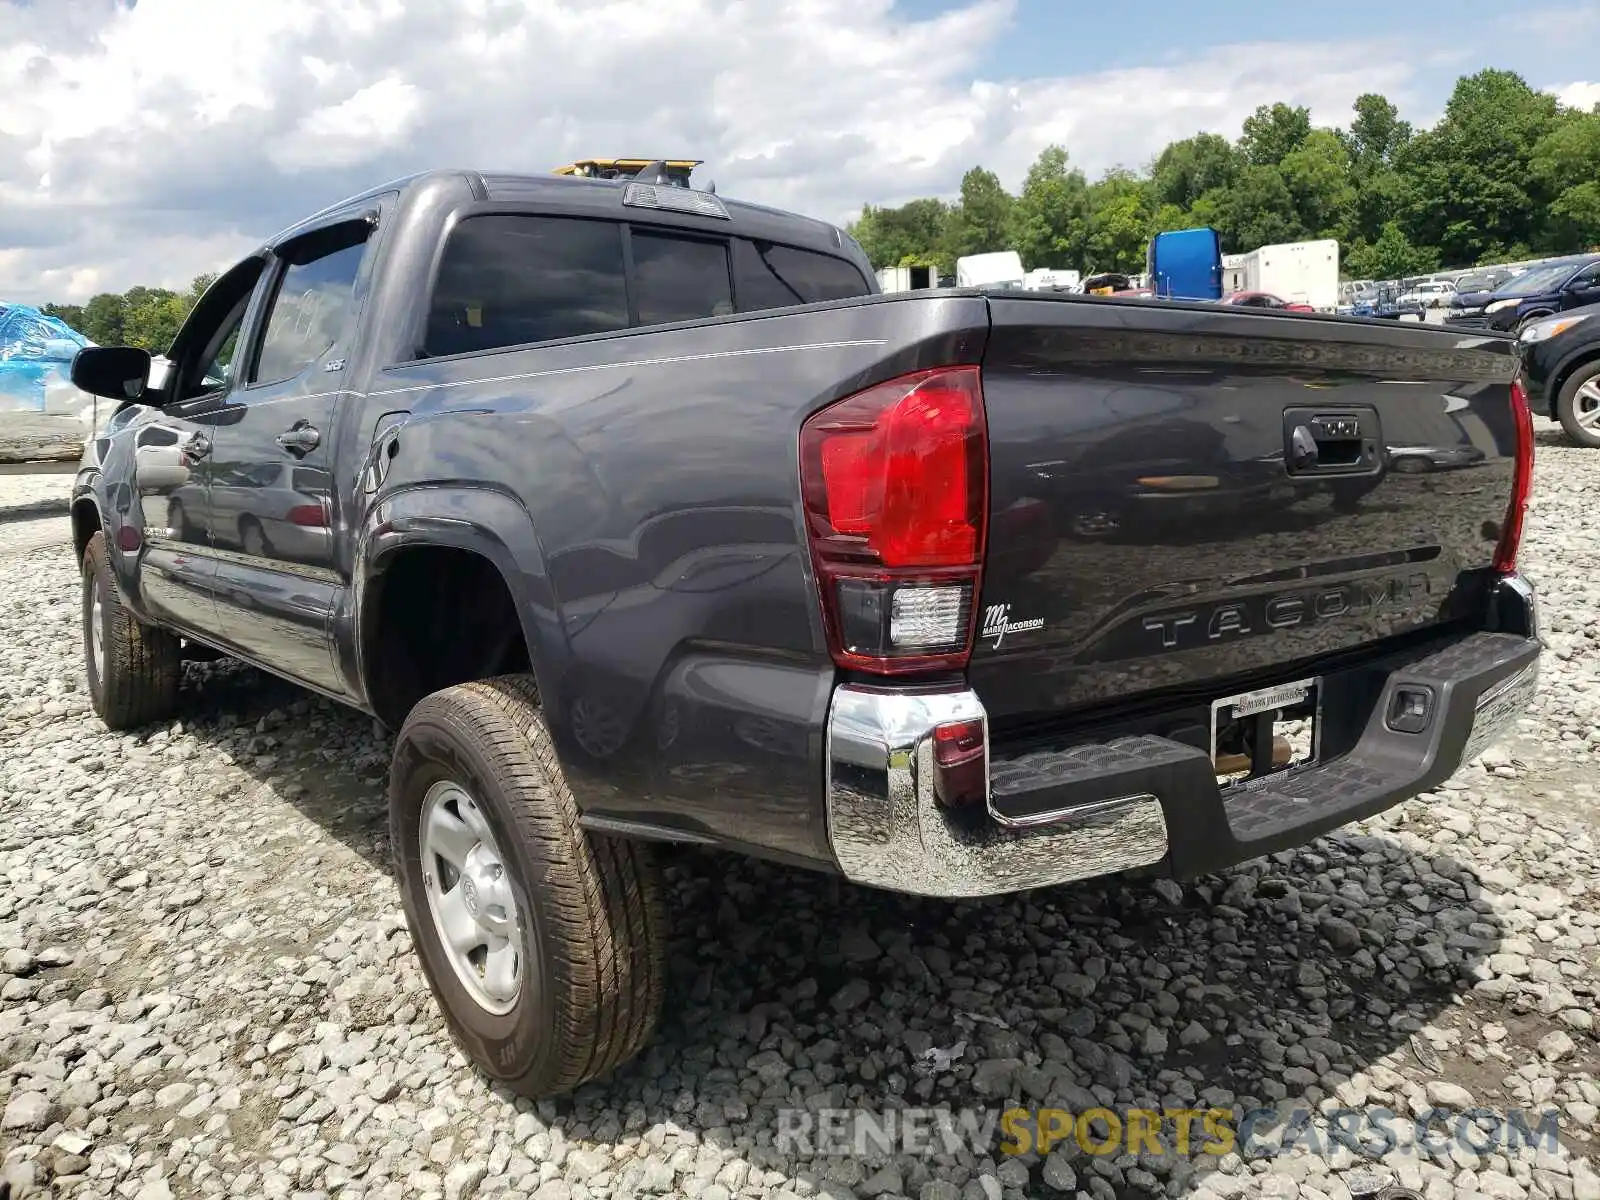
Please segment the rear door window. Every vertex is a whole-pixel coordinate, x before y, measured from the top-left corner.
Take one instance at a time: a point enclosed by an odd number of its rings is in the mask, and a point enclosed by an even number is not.
[[[734,312],[727,246],[725,242],[694,239],[656,232],[633,226],[631,240],[638,325],[647,326],[726,315]]]
[[[861,272],[850,262],[823,254],[767,242],[736,239],[734,260],[739,310],[743,312],[867,295],[870,290]]]
[[[460,222],[448,239],[429,311],[424,350],[428,356],[458,354],[619,330],[630,325],[620,226],[617,222],[534,215],[499,214],[468,217]]]

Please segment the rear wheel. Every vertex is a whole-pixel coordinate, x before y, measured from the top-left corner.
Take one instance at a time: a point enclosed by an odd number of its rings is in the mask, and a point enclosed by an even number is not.
[[[1568,437],[1579,444],[1589,448],[1600,448],[1600,360],[1582,365],[1566,380],[1557,399],[1556,414]]]
[[[531,678],[510,676],[453,686],[425,698],[411,711],[396,741],[389,796],[392,840],[405,910],[427,977],[455,1037],[483,1072],[523,1094],[537,1098],[567,1092],[632,1058],[652,1033],[661,1004],[665,931],[654,867],[641,843],[585,833],[543,722]]]
[[[120,730],[170,718],[175,710],[181,671],[181,646],[178,637],[165,630],[141,623],[123,604],[111,565],[103,531],[93,534],[82,559],[82,611],[86,677],[93,709],[109,729]]]

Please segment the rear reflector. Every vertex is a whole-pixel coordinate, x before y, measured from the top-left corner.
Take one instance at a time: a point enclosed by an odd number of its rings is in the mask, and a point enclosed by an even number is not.
[[[1501,574],[1510,574],[1516,571],[1517,559],[1532,488],[1534,464],[1534,437],[1531,412],[1526,391],[1520,377],[1513,380],[1510,387],[1511,403],[1517,438],[1511,497],[1494,558],[1494,569]]]
[[[807,525],[831,653],[840,666],[884,675],[963,666],[970,653],[986,522],[988,457],[979,368],[963,365],[923,371],[890,380],[826,407],[803,423],[800,439],[800,466]]]
[[[988,779],[986,725],[981,718],[936,726],[933,737],[935,796],[941,803],[952,807],[986,800]]]

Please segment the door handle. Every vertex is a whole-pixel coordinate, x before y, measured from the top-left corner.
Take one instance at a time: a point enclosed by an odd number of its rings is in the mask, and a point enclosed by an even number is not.
[[[178,443],[178,449],[185,460],[197,460],[203,458],[209,454],[212,448],[210,440],[201,433],[193,433]]]
[[[316,448],[320,443],[320,432],[303,419],[297,422],[287,431],[278,435],[275,440],[278,445],[296,456],[303,456]]]

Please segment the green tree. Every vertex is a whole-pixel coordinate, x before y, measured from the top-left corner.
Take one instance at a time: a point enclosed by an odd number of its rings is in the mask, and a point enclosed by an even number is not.
[[[1341,132],[1339,136],[1346,146],[1353,171],[1359,176],[1366,177],[1393,166],[1397,155],[1409,142],[1413,133],[1411,125],[1400,119],[1397,107],[1381,94],[1367,93],[1357,98],[1353,106],[1355,117],[1348,132]]]
[[[1556,127],[1536,144],[1530,157],[1531,169],[1544,194],[1552,197],[1544,229],[1545,243],[1555,250],[1588,248],[1600,243],[1600,111],[1585,113],[1570,111],[1560,114]]]
[[[1276,165],[1305,142],[1311,131],[1310,110],[1302,106],[1292,107],[1282,102],[1258,107],[1244,122],[1239,148],[1249,163],[1256,165]]]
[[[1278,168],[1270,165],[1250,165],[1243,169],[1235,186],[1208,194],[1197,207],[1197,215],[1206,214],[1221,236],[1224,249],[1233,252],[1246,252],[1259,246],[1299,240],[1306,233],[1296,210],[1295,200]]]
[[[1015,200],[1004,188],[995,173],[975,166],[963,176],[960,192],[960,202],[953,213],[949,226],[949,248],[953,257],[1011,249],[1012,218]]]
[[[1396,222],[1385,223],[1375,243],[1356,243],[1345,256],[1345,272],[1354,278],[1377,279],[1395,279],[1436,270],[1440,265],[1438,253],[1432,248],[1414,246]]]
[[[1550,231],[1560,244],[1575,249],[1600,251],[1600,182],[1589,181],[1567,189],[1550,205]]]
[[[40,311],[45,315],[55,317],[81,333],[84,322],[84,308],[78,305],[47,303],[41,307]]]
[[[848,229],[877,268],[930,261],[948,271],[951,265],[945,258],[944,252],[951,212],[950,206],[938,199],[918,199],[896,208],[865,206],[862,217]]]
[[[1487,69],[1459,79],[1442,119],[1431,129],[1411,139],[1397,157],[1397,167],[1408,179],[1410,202],[1402,221],[1412,244],[1437,247],[1445,262],[1470,263],[1504,254],[1511,245],[1534,243],[1548,198],[1531,170],[1532,149],[1557,126],[1558,104],[1553,96],[1533,90],[1520,76],[1508,71]]]
[[[1068,166],[1068,154],[1062,147],[1051,145],[1044,150],[1029,170],[1013,209],[1013,235],[1016,247],[1029,269],[1040,267],[1065,267],[1081,261],[1086,240],[1089,211],[1089,190],[1083,172]]]
[[[191,297],[162,288],[134,287],[124,294],[125,316],[123,328],[123,338],[127,344],[144,348],[154,353],[163,353],[168,349],[193,301]]]
[[[1157,157],[1152,167],[1153,197],[1158,205],[1170,205],[1186,211],[1192,209],[1200,197],[1213,190],[1231,187],[1237,179],[1243,162],[1240,151],[1225,138],[1213,133],[1200,133],[1191,137],[1172,143]]]
[[[100,345],[115,345],[123,343],[126,308],[122,294],[102,293],[91,298],[84,307],[82,324],[75,327],[92,341]]]
[[[1113,170],[1089,187],[1087,196],[1089,209],[1084,248],[1084,272],[1114,270],[1135,272],[1143,270],[1150,232],[1152,214],[1147,183],[1127,170]]]
[[[1356,189],[1352,181],[1349,156],[1345,146],[1334,132],[1322,128],[1310,132],[1300,146],[1285,155],[1277,167],[1292,198],[1299,225],[1311,236],[1347,239],[1356,211]]]

